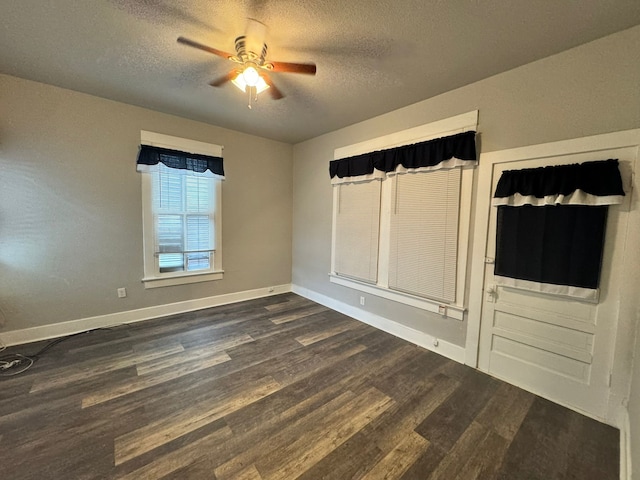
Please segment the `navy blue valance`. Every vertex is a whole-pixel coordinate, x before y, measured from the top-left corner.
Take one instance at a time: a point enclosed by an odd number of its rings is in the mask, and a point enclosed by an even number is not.
[[[170,168],[185,170],[217,176],[224,177],[223,159],[220,157],[192,153],[169,149],[146,145],[141,145],[137,161],[138,171],[144,171],[146,166],[153,166],[161,163]]]
[[[513,206],[528,205],[538,206],[551,205],[606,205],[622,203],[625,196],[617,158],[583,163],[541,167],[537,168],[507,171],[503,172],[496,187],[493,201],[493,205],[509,205]]]
[[[387,149],[336,160],[330,162],[330,175],[333,183],[343,183],[347,181],[356,181],[374,178],[382,178],[385,174],[402,173],[414,171],[431,170],[464,166],[474,166],[477,162],[475,139],[476,131],[469,131],[449,136],[430,140],[424,142]]]

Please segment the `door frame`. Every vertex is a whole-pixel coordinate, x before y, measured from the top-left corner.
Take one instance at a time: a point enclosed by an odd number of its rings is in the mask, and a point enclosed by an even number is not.
[[[481,321],[484,291],[485,256],[487,245],[491,204],[494,164],[517,162],[525,160],[591,152],[620,148],[640,146],[640,129],[629,130],[529,146],[484,153],[480,153],[477,171],[477,192],[475,198],[475,205],[473,239],[465,353],[465,364],[478,369]],[[621,400],[631,377],[631,369],[622,359],[632,346],[627,344],[629,340],[621,339],[616,334],[614,351],[612,352],[611,369],[614,375],[620,375],[611,385],[610,398],[614,397]],[[610,410],[609,421],[616,423],[617,411],[621,405],[611,405],[614,409]],[[632,186],[627,183],[623,186],[628,193]],[[632,183],[633,175],[627,175]],[[632,169],[639,168],[636,164]]]

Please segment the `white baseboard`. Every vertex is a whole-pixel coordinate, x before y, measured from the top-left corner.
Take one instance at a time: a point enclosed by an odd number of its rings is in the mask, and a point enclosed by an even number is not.
[[[440,339],[380,316],[335,300],[302,287],[289,284],[275,286],[271,292],[269,288],[263,288],[155,306],[74,320],[47,325],[3,332],[0,333],[0,338],[3,344],[9,346],[23,344],[65,336],[94,329],[138,322],[218,306],[290,292],[293,292],[386,332],[463,364],[466,352],[464,348]],[[438,345],[434,346],[434,340],[438,340]]]
[[[465,358],[465,348],[436,338],[425,333],[406,326],[387,318],[372,313],[336,300],[327,296],[294,284],[291,288],[292,292],[344,314],[362,322],[426,349],[444,356],[450,359],[464,364]],[[437,340],[437,346],[433,345]]]
[[[52,324],[4,332],[0,332],[0,338],[3,344],[8,346],[17,345],[54,338],[60,337],[99,328],[131,323],[208,308],[285,293],[291,292],[291,284],[286,284],[273,287],[268,287],[179,302],[91,317]]]
[[[632,459],[631,448],[630,425],[630,420],[628,411],[626,408],[622,408],[618,419],[620,434],[620,480],[632,480]]]

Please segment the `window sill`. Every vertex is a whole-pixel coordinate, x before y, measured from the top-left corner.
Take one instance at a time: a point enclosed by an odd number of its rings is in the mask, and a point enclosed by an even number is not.
[[[195,283],[219,280],[223,278],[224,271],[211,272],[194,274],[186,274],[169,277],[146,277],[142,279],[146,289]]]
[[[445,303],[396,291],[382,287],[339,276],[335,274],[330,274],[330,282],[357,290],[400,303],[438,314],[448,318],[463,321],[464,317],[465,308],[460,306]],[[444,307],[445,314],[441,314],[441,307]]]

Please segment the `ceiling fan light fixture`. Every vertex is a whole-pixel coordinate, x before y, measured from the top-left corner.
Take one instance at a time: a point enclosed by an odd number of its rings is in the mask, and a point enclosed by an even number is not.
[[[257,70],[253,65],[250,64],[243,70],[242,75],[244,80],[246,84],[252,87],[256,86],[261,78]]]
[[[247,92],[247,88],[256,88],[256,95],[264,91],[269,88],[269,86],[255,68],[250,65],[237,75],[232,81],[235,86],[243,92]]]

